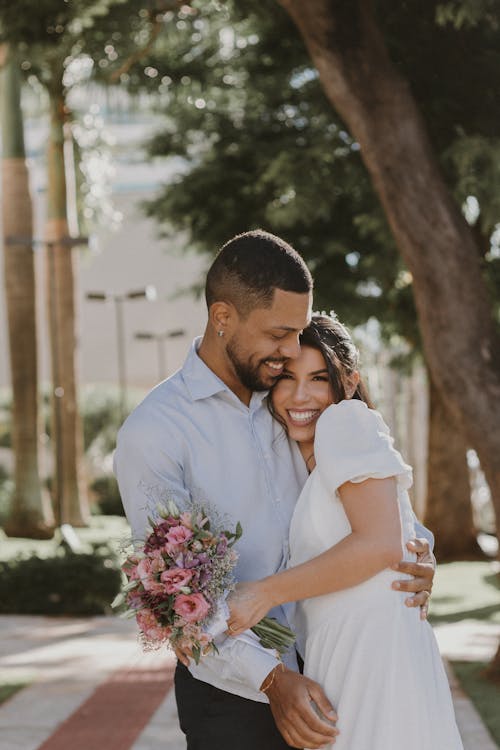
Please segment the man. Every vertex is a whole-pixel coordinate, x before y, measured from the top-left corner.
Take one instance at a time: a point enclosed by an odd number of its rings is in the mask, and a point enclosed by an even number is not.
[[[234,237],[221,250],[207,274],[206,295],[209,319],[202,339],[195,342],[182,369],[153,390],[127,420],[119,434],[115,464],[124,506],[135,536],[142,539],[147,522],[147,499],[142,488],[158,486],[169,491],[180,503],[190,497],[214,507],[234,524],[240,520],[244,533],[238,544],[239,558],[235,572],[237,580],[255,580],[281,569],[287,562],[289,521],[308,472],[296,445],[284,438],[282,428],[271,416],[266,405],[266,394],[279,377],[286,361],[299,355],[299,335],[311,318],[312,278],[302,258],[280,238],[258,230]],[[188,750],[282,750],[288,746],[316,748],[335,739],[334,710],[319,685],[299,673],[295,653],[286,656],[284,670],[270,652],[230,638],[217,655],[206,656],[198,666],[178,664],[176,675],[176,694],[181,727],[186,734]],[[433,581],[433,565],[401,563],[398,570],[413,573],[415,579],[398,583],[401,589],[418,592],[411,604],[424,605]],[[287,624],[285,607],[270,613]],[[429,546],[422,542],[418,547],[425,556]]]

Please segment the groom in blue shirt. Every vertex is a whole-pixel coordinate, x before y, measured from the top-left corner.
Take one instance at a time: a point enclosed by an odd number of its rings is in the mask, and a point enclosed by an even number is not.
[[[261,579],[283,568],[287,563],[289,524],[297,498],[308,474],[296,444],[288,439],[266,406],[267,393],[280,376],[286,361],[299,355],[299,336],[310,320],[313,280],[303,260],[284,240],[259,230],[238,235],[223,246],[207,274],[206,295],[209,319],[203,337],[195,341],[182,369],[155,388],[128,418],[119,433],[114,465],[124,505],[135,538],[144,538],[149,504],[143,488],[157,485],[168,489],[181,504],[183,499],[202,500],[235,523],[240,520],[244,533],[238,544],[239,560],[234,574],[238,581]],[[269,651],[229,638],[218,654],[205,657],[198,666],[182,657],[176,672],[176,695],[181,728],[186,733],[188,750],[281,750],[287,747],[316,748],[335,740],[335,728],[324,717],[335,718],[334,710],[320,686],[300,673],[295,652],[286,655],[284,670]],[[400,589],[415,593],[408,604],[425,607],[434,573],[428,542],[416,540],[413,550],[419,552],[420,563],[400,563],[399,570],[415,577],[396,583]],[[269,613],[288,625],[292,607],[283,606]],[[323,717],[314,710],[313,700]],[[430,534],[421,526],[423,536]]]

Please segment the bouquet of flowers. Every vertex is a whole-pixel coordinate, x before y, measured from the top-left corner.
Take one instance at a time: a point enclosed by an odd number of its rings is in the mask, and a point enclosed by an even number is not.
[[[228,610],[224,600],[234,584],[232,573],[237,560],[237,554],[233,546],[243,533],[239,522],[234,532],[224,530],[208,517],[203,507],[194,505],[190,510],[182,512],[170,497],[157,511],[157,519],[149,518],[151,529],[142,548],[128,555],[122,567],[128,581],[114,601],[113,608],[125,604],[128,608],[124,615],[136,617],[144,647],[156,648],[165,643],[190,651],[197,664],[204,653],[217,652],[216,641],[225,629]],[[263,647],[273,649],[281,655],[294,643],[295,637],[292,631],[271,618],[264,618],[252,629]]]

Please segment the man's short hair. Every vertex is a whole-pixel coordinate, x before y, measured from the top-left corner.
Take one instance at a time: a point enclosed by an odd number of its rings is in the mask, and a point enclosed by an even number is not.
[[[208,308],[215,302],[223,301],[233,304],[241,317],[246,317],[252,309],[259,307],[271,307],[275,289],[305,294],[312,290],[313,282],[310,272],[301,256],[283,239],[262,230],[254,230],[236,236],[230,240],[221,248],[207,274],[205,293]]]

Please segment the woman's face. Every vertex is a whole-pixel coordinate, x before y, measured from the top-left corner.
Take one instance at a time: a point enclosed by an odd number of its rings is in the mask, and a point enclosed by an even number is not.
[[[313,442],[316,422],[320,415],[333,401],[333,393],[329,380],[325,360],[319,350],[303,345],[299,357],[288,361],[281,377],[272,391],[272,400],[275,411],[287,426],[289,437],[301,443]]]

